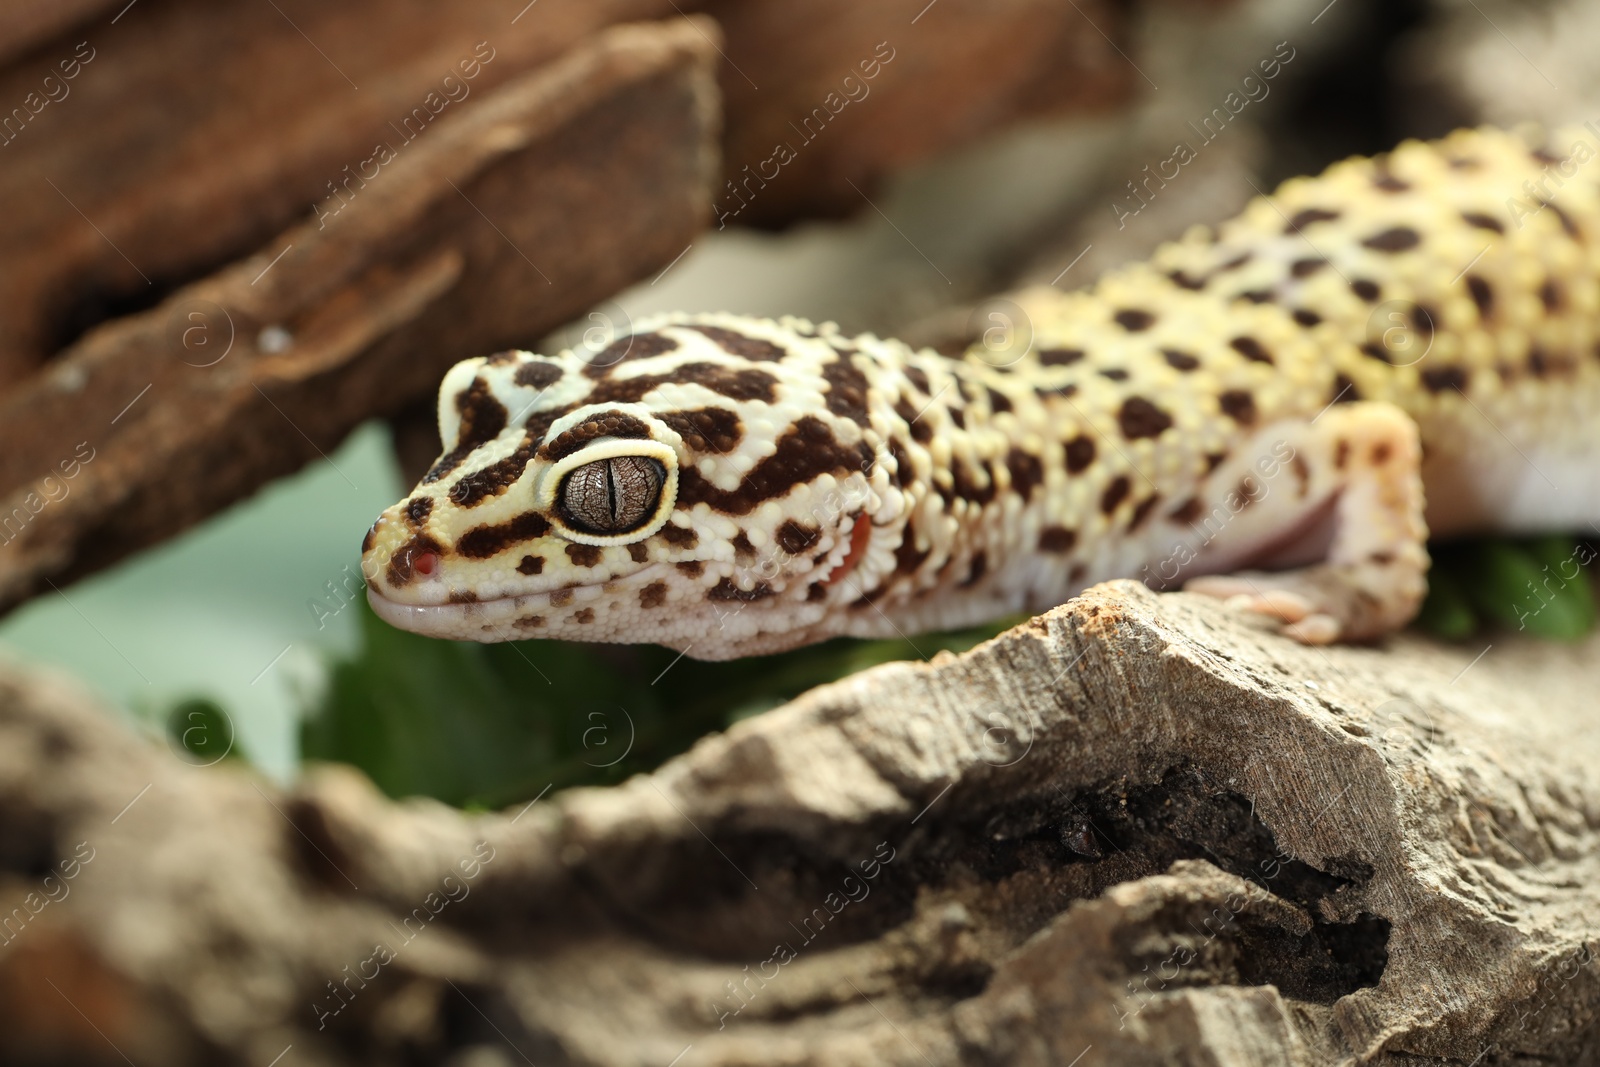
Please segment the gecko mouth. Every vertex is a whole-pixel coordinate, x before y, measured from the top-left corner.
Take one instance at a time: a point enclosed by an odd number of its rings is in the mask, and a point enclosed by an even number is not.
[[[377,616],[392,627],[430,637],[491,643],[541,636],[541,629],[561,629],[559,619],[633,589],[636,583],[645,582],[661,565],[654,564],[625,577],[542,592],[479,600],[454,601],[440,604],[410,604],[390,599],[369,585],[367,592],[368,603]],[[533,619],[538,619],[537,628],[529,628]]]

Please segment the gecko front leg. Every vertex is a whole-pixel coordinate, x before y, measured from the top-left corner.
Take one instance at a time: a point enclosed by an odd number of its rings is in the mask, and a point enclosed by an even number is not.
[[[1294,470],[1311,510],[1325,526],[1326,555],[1319,563],[1280,571],[1249,570],[1193,578],[1184,586],[1189,591],[1225,598],[1237,606],[1284,622],[1286,635],[1310,644],[1369,639],[1398,629],[1414,617],[1426,592],[1427,556],[1420,440],[1416,423],[1396,406],[1380,403],[1357,403],[1332,407],[1288,435],[1295,457]],[[1314,532],[1301,527],[1290,540],[1303,545]]]

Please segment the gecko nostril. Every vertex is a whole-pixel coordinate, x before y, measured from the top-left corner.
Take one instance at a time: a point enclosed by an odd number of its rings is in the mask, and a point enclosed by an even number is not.
[[[437,571],[440,560],[436,553],[426,552],[415,557],[412,565],[414,573],[426,577],[433,575]]]

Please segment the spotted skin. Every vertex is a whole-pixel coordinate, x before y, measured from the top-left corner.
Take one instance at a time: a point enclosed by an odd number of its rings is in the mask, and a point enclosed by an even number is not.
[[[435,636],[484,641],[537,637],[666,644],[705,660],[771,652],[841,634],[876,637],[970,624],[1060,603],[1092,582],[1125,575],[1229,598],[1309,643],[1380,636],[1411,619],[1425,591],[1427,534],[1578,528],[1600,517],[1600,186],[1600,139],[1587,130],[1541,136],[1483,129],[1338,164],[1318,178],[1292,180],[1213,232],[1201,228],[1080,293],[1035,289],[1015,296],[1026,320],[999,348],[977,343],[959,360],[802,320],[685,313],[655,317],[592,357],[505,352],[456,365],[440,389],[441,459],[410,495],[378,518],[363,547],[372,605],[392,624]],[[576,467],[639,455],[660,463],[660,496],[623,512],[649,516],[627,532],[580,530],[561,501]],[[593,467],[588,486],[626,487]]]

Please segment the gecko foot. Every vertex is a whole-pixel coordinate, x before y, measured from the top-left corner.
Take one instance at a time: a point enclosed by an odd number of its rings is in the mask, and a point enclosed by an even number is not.
[[[1399,409],[1383,403],[1359,402],[1328,409],[1320,418],[1285,434],[1302,469],[1307,499],[1332,502],[1330,543],[1321,563],[1283,571],[1245,571],[1199,576],[1186,583],[1185,590],[1225,599],[1231,606],[1281,622],[1286,636],[1311,645],[1374,639],[1404,626],[1415,615],[1425,594],[1428,564],[1420,466],[1420,445],[1416,425]]]

